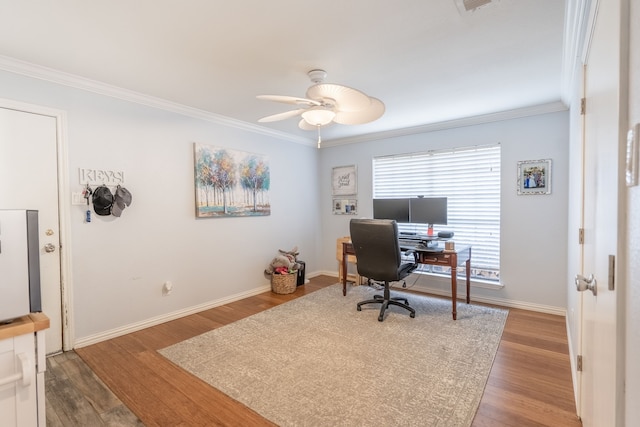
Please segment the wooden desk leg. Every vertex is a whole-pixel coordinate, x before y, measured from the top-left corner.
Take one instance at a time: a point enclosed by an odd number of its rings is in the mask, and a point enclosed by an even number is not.
[[[345,249],[344,245],[343,245],[342,266],[342,278],[343,292],[343,296],[346,296],[347,270],[347,260],[348,256]]]
[[[452,299],[452,312],[453,320],[457,320],[457,254],[452,254],[451,259],[451,277]]]
[[[470,302],[470,274],[471,270],[470,265],[470,257],[466,262],[466,294],[467,292],[466,303],[469,304]]]

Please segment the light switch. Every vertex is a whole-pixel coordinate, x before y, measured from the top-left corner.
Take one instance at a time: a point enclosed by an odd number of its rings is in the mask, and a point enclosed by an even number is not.
[[[72,205],[87,205],[87,199],[85,199],[83,192],[72,192]]]

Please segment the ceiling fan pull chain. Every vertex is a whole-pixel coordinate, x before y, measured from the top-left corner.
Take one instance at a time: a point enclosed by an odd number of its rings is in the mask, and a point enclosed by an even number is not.
[[[317,125],[318,136],[317,147],[319,149],[320,149],[321,143],[320,125]]]

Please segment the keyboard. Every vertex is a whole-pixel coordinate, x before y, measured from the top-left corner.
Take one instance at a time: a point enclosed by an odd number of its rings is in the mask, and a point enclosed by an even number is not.
[[[436,244],[432,244],[428,246],[419,240],[415,240],[399,239],[399,243],[401,248],[405,250],[413,250],[425,252],[442,252],[443,248]]]

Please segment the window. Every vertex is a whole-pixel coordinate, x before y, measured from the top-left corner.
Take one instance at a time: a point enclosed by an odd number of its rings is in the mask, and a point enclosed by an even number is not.
[[[457,148],[446,150],[378,157],[373,159],[373,198],[432,197],[448,197],[448,224],[444,226],[436,226],[436,231],[447,230],[453,231],[456,245],[472,245],[472,277],[499,281],[500,244],[500,145]],[[399,224],[400,231],[423,233],[427,233],[427,224]],[[432,272],[439,272],[436,268]]]

